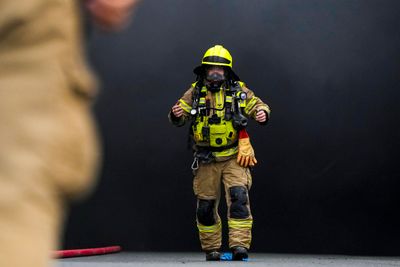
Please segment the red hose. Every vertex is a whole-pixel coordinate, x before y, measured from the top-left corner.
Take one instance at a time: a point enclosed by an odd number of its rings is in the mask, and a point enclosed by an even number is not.
[[[53,257],[56,258],[64,258],[75,257],[86,256],[99,255],[113,253],[120,252],[121,250],[121,246],[107,246],[109,247],[93,248],[80,249],[64,250],[59,250],[54,252]]]

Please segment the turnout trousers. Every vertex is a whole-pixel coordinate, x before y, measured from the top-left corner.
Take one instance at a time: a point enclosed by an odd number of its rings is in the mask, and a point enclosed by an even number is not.
[[[195,172],[193,187],[197,200],[196,220],[202,249],[205,251],[215,250],[219,250],[221,246],[221,238],[222,234],[221,221],[218,211],[218,207],[221,194],[221,185],[223,184],[225,192],[228,214],[227,214],[229,234],[229,247],[241,246],[249,249],[251,241],[251,232],[253,219],[251,213],[248,193],[252,183],[252,178],[249,168],[242,168],[236,161],[236,157],[225,161],[208,163],[200,163],[198,168]]]

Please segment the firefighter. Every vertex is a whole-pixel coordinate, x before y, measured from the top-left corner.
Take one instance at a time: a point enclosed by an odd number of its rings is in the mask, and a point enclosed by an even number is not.
[[[254,119],[261,125],[265,125],[270,117],[270,108],[243,83],[232,69],[232,57],[228,50],[220,45],[216,45],[205,52],[201,65],[194,69],[197,79],[172,108],[169,114],[170,122],[176,126],[183,126],[188,120],[191,124],[191,136],[194,143],[194,160],[192,166],[194,174],[193,188],[197,199],[196,220],[202,249],[206,254],[206,260],[220,260],[221,236],[221,220],[217,210],[220,198],[221,183],[224,187],[228,210],[229,246],[232,251],[233,260],[241,260],[248,257],[248,251],[251,241],[251,232],[253,220],[250,208],[249,193],[252,182],[252,178],[249,167],[255,166],[257,161],[246,130],[248,116]]]

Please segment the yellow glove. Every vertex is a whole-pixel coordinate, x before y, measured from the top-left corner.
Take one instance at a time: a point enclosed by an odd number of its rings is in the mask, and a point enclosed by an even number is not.
[[[239,131],[238,150],[237,162],[240,166],[245,167],[251,166],[249,167],[255,166],[256,163],[257,165],[257,159],[256,161],[254,150],[250,142],[250,139],[245,129],[243,129]]]

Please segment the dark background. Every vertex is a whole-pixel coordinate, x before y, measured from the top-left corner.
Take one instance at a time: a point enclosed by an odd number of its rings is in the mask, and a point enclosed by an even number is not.
[[[64,248],[86,247],[119,244],[127,250],[154,251],[200,251],[195,224],[195,199],[192,192],[191,153],[187,148],[187,127],[175,128],[167,121],[167,112],[195,78],[191,69],[199,64],[206,49],[216,44],[222,44],[229,49],[234,59],[234,69],[255,93],[271,106],[272,116],[268,127],[259,127],[253,121],[249,129],[259,162],[253,172],[254,182],[250,197],[254,216],[253,251],[260,252],[367,254],[374,255],[400,255],[399,178],[399,140],[400,2],[385,0],[257,0],[173,0],[165,1],[145,0],[138,9],[132,26],[120,34],[107,35],[97,31],[90,31],[88,45],[91,62],[104,82],[95,109],[103,140],[105,155],[101,178],[96,192],[84,203],[73,206],[65,234]]]

